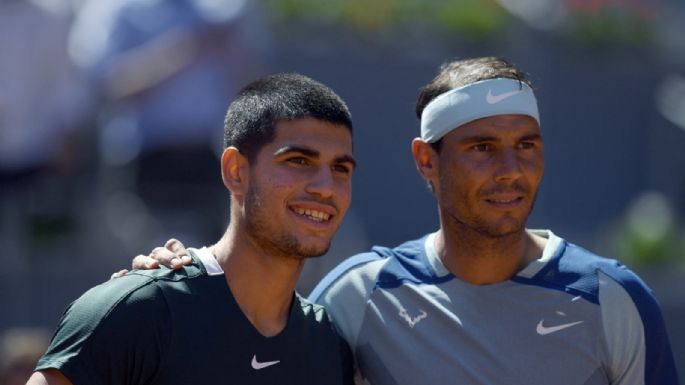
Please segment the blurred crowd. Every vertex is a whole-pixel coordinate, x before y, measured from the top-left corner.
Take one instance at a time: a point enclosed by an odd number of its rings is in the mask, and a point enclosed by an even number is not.
[[[191,245],[216,239],[226,223],[227,198],[220,177],[217,156],[221,150],[223,117],[235,91],[264,72],[264,59],[268,46],[258,10],[248,0],[0,0],[0,248],[3,267],[0,329],[34,319],[30,301],[11,301],[9,293],[30,292],[34,286],[36,265],[54,263],[62,258],[70,264],[79,264],[68,255],[84,254],[77,248],[92,249],[99,243],[115,245],[119,252],[141,252],[172,234],[185,238]],[[2,340],[0,363],[0,385],[24,383],[50,335],[39,329],[7,329]]]
[[[0,0],[0,166],[1,200],[0,245],[14,261],[37,257],[29,246],[84,225],[83,207],[99,211],[97,226],[104,226],[125,244],[143,235],[150,241],[150,218],[174,208],[175,223],[186,223],[196,218],[183,218],[182,205],[195,204],[203,209],[192,214],[203,216],[208,228],[197,230],[203,234],[220,232],[224,223],[222,211],[215,208],[224,200],[222,188],[217,182],[216,156],[221,147],[221,127],[226,108],[237,89],[262,71],[262,58],[265,48],[264,37],[249,2],[241,0]],[[93,206],[83,203],[94,198]]]

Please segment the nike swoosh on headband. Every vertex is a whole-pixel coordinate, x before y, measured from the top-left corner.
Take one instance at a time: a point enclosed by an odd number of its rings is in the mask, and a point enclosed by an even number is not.
[[[489,104],[496,104],[512,96],[519,94],[520,93],[524,91],[522,90],[512,91],[503,93],[498,95],[492,95],[492,90],[488,90],[488,92],[486,96],[486,102]]]
[[[465,86],[453,89],[438,96],[426,105],[421,116],[421,138],[428,143],[434,143],[453,130],[469,122],[482,118],[499,115],[518,114],[530,116],[540,123],[537,101],[532,89],[526,84],[516,79],[506,78],[493,78],[469,84]]]

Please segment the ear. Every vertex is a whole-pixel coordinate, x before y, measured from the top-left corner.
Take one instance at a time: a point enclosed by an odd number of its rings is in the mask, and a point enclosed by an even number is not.
[[[247,191],[249,180],[249,161],[236,147],[229,147],[224,150],[221,159],[221,170],[223,183],[233,196],[241,196]]]
[[[412,152],[417,169],[421,176],[430,183],[432,181],[437,178],[438,172],[438,154],[431,146],[431,145],[420,138],[415,138],[412,142]]]

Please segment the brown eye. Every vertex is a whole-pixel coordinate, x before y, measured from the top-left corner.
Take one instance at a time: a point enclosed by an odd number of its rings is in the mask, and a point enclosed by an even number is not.
[[[479,143],[481,144],[477,144],[471,147],[472,149],[473,150],[477,152],[487,152],[492,150],[492,146],[490,144],[484,143]]]
[[[338,165],[334,165],[332,168],[333,171],[337,173],[345,174],[347,175],[352,173],[352,169],[345,165],[342,164]]]
[[[289,163],[299,165],[308,165],[309,163],[307,159],[303,157],[292,157],[294,158],[290,158],[286,161]]]

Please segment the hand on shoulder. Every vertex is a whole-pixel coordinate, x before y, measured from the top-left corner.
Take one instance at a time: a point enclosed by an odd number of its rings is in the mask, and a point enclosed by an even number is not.
[[[192,260],[188,254],[187,250],[181,241],[172,238],[167,241],[163,247],[156,247],[147,255],[139,255],[133,258],[132,263],[132,269],[146,270],[157,269],[162,265],[174,270],[177,270],[192,263]],[[126,268],[112,274],[111,279],[124,276],[129,272]]]

